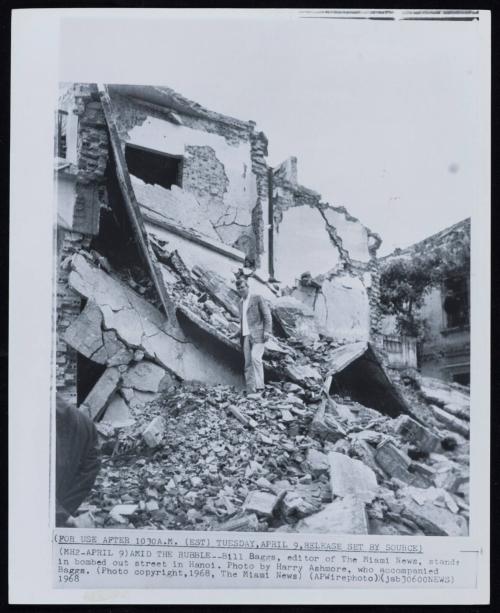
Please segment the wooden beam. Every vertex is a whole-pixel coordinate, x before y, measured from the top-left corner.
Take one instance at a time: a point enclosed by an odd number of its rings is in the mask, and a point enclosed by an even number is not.
[[[175,322],[175,307],[167,292],[162,280],[161,273],[152,258],[146,229],[142,219],[142,214],[135,196],[122,149],[120,137],[114,120],[110,97],[106,85],[99,84],[98,89],[108,128],[110,139],[115,161],[117,179],[120,187],[126,208],[128,212],[140,246],[150,271],[151,276],[163,305],[167,317],[171,322]]]

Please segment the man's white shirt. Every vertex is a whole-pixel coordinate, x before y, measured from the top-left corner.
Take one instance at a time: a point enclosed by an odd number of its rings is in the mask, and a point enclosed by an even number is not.
[[[249,330],[247,316],[247,311],[249,303],[250,298],[250,294],[247,295],[246,299],[242,300],[242,320],[241,322],[242,336],[246,336],[249,335]]]

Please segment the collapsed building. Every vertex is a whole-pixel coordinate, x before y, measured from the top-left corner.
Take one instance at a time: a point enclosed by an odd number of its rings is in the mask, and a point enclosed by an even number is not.
[[[243,121],[211,111],[163,86],[71,84],[62,88],[56,124],[57,252],[56,389],[95,421],[102,437],[114,436],[112,457],[126,455],[126,447],[158,454],[158,446],[173,438],[163,414],[166,406],[172,428],[178,416],[188,441],[191,427],[201,439],[211,430],[223,436],[222,422],[259,435],[236,434],[231,449],[243,458],[241,492],[226,484],[225,506],[197,499],[202,481],[183,475],[197,492],[188,492],[176,477],[156,479],[150,499],[139,507],[129,493],[108,497],[110,473],[103,476],[98,501],[111,511],[105,525],[123,525],[134,512],[145,512],[156,527],[221,527],[222,518],[234,521],[221,529],[279,529],[270,519],[278,507],[293,521],[310,516],[324,506],[305,502],[308,493],[278,488],[277,465],[271,482],[254,463],[248,470],[249,457],[262,454],[254,445],[282,446],[283,466],[323,503],[329,500],[344,518],[359,518],[358,523],[338,530],[367,533],[366,506],[376,500],[377,479],[397,478],[408,487],[438,487],[426,519],[392,529],[395,533],[431,523],[430,533],[454,534],[466,532],[467,505],[462,465],[442,457],[431,461],[443,464],[453,495],[464,498],[462,506],[442,494],[443,477],[433,480],[433,468],[412,459],[397,447],[411,434],[421,441],[414,458],[429,457],[452,431],[453,449],[466,443],[469,421],[463,389],[456,389],[460,409],[442,393],[415,400],[398,375],[387,371],[381,344],[377,250],[382,240],[344,209],[324,202],[319,194],[297,182],[297,160],[292,156],[274,169],[267,164],[267,139],[252,121]],[[240,274],[250,274],[251,289],[270,301],[274,332],[264,351],[267,401],[243,396],[243,357],[238,340],[238,297],[233,283]],[[211,440],[213,452],[201,458],[210,467],[209,486],[226,468],[224,443]],[[167,522],[157,499],[160,494],[170,501],[191,500],[189,510]],[[440,517],[452,512],[445,530],[430,519],[437,499]],[[337,481],[324,493],[328,461]],[[200,508],[214,516],[215,525],[200,520]],[[181,456],[171,470],[189,465],[193,458]],[[258,491],[247,488],[254,477],[261,480]],[[426,426],[447,429],[441,437]],[[375,434],[351,438],[373,427]],[[354,454],[354,464],[337,456]],[[296,466],[288,466],[296,445]],[[194,456],[202,443],[192,441]],[[190,409],[179,415],[188,397]],[[130,487],[134,490],[138,476],[134,473]],[[350,472],[358,477],[348,484]]]

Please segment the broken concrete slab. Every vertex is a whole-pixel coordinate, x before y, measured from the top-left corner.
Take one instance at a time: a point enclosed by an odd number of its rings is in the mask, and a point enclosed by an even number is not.
[[[143,360],[129,368],[122,378],[122,385],[125,387],[131,387],[137,390],[145,392],[151,392],[158,393],[167,387],[172,381],[172,377],[161,367],[149,361]]]
[[[86,357],[102,364],[106,363],[107,354],[102,352],[103,347],[102,326],[102,315],[100,309],[94,302],[89,300],[80,315],[69,325],[63,337],[64,341],[74,349]]]
[[[247,514],[240,517],[232,518],[219,526],[220,530],[227,531],[236,531],[240,532],[251,531],[257,531],[258,527],[258,517],[253,513],[251,514]]]
[[[458,433],[466,438],[469,438],[470,432],[470,428],[469,423],[459,418],[452,415],[446,411],[434,405],[429,405],[435,417],[450,430]]]
[[[422,451],[426,453],[430,453],[436,450],[440,443],[439,437],[424,426],[409,416],[407,415],[401,415],[397,420],[395,427],[395,432],[399,434],[405,440],[417,446]]]
[[[192,272],[196,275],[198,284],[211,296],[214,301],[227,310],[235,317],[239,319],[239,306],[240,298],[235,289],[229,287],[228,283],[222,276],[215,272],[207,269],[199,264],[193,267]]]
[[[148,184],[131,174],[131,181],[136,198],[144,214],[150,217],[162,219],[171,224],[192,232],[196,235],[201,235],[209,237],[215,240],[220,240],[215,230],[194,195],[175,185],[168,189],[156,184]]]
[[[107,406],[118,387],[121,375],[117,367],[110,367],[104,372],[80,406],[80,410],[84,411],[90,419],[98,420]]]
[[[416,463],[412,462],[408,455],[398,448],[391,440],[388,439],[379,444],[375,452],[375,458],[380,467],[389,475],[393,478],[410,485],[414,485],[417,487],[427,487],[431,485],[432,481],[428,473],[421,467]]]
[[[259,516],[268,517],[272,516],[278,501],[278,496],[267,492],[255,490],[249,493],[243,505],[244,510],[251,513],[255,513]]]
[[[149,392],[144,392],[136,390],[129,388],[122,387],[121,390],[122,395],[126,398],[127,402],[132,409],[135,409],[143,407],[153,401],[157,400],[159,395],[157,393]]]
[[[330,467],[327,455],[315,449],[308,449],[305,462],[305,467],[314,477],[318,477],[319,475],[328,473]]]
[[[76,254],[72,259],[69,283],[79,294],[94,301],[103,314],[105,328],[116,331],[119,338],[130,348],[141,350],[151,359],[184,380],[195,380],[210,383],[221,383],[243,388],[243,375],[234,365],[234,360],[224,352],[218,350],[217,340],[205,331],[206,340],[202,343],[197,336],[191,337],[181,329],[177,321],[169,320],[156,308],[120,281],[94,266],[81,254]],[[213,343],[213,348],[208,343]]]
[[[376,446],[382,442],[385,437],[382,433],[372,430],[362,430],[362,431],[350,433],[349,438],[353,440],[363,441],[371,445]]]
[[[129,408],[124,399],[120,395],[115,395],[102,415],[102,420],[117,428],[129,426],[133,424],[134,420],[131,416]]]
[[[329,504],[321,511],[306,518],[299,521],[294,528],[294,532],[305,532],[331,534],[346,534],[350,535],[361,534],[365,535],[368,534],[368,523],[366,514],[365,503],[358,499],[349,496],[335,501]]]
[[[138,504],[118,504],[113,507],[110,513],[113,517],[118,516],[128,516],[134,514],[138,508]]]
[[[276,300],[272,306],[272,313],[274,317],[278,322],[286,336],[308,341],[314,341],[319,339],[319,334],[317,329],[313,311],[303,303],[291,296],[282,296]]]
[[[329,375],[334,375],[343,370],[353,362],[363,356],[369,345],[365,342],[360,341],[360,342],[346,344],[332,351],[329,357]]]
[[[372,469],[371,469],[361,461],[349,457],[341,453],[333,452],[328,453],[328,459],[330,466],[330,484],[333,495],[343,497],[351,496],[364,502],[371,502],[375,496],[378,488],[376,476]]]
[[[349,395],[351,399],[367,407],[377,410],[386,415],[395,417],[403,413],[411,413],[411,409],[402,395],[391,380],[377,352],[372,344],[367,342],[357,342],[337,348],[329,354],[329,368],[327,376],[332,376],[332,384],[329,393],[334,393],[336,388],[343,390],[343,395]]]
[[[116,334],[113,330],[104,330],[102,334],[104,346],[104,351],[106,355],[105,362],[110,366],[128,365],[134,358],[134,352],[127,348],[125,344],[119,340]]]
[[[319,504],[315,504],[310,500],[294,491],[287,491],[282,498],[281,507],[281,512],[285,518],[285,519],[290,520],[294,518],[301,518],[306,517],[318,511]]]
[[[142,433],[142,436],[148,447],[154,448],[158,446],[161,442],[163,437],[166,425],[165,419],[160,416],[154,418]]]
[[[466,520],[461,515],[456,514],[445,508],[442,508],[429,501],[420,504],[412,500],[405,500],[404,507],[401,516],[409,519],[422,529],[427,536],[468,536],[468,525]]]
[[[375,460],[375,450],[369,443],[362,439],[353,438],[350,443],[350,451],[348,455],[363,462],[366,465],[373,470],[376,475],[382,479],[386,478],[386,474],[377,463]]]
[[[470,396],[461,385],[459,390],[455,384],[451,384],[429,377],[420,377],[419,381],[421,393],[428,402],[436,405],[457,417],[466,420],[470,420]]]
[[[322,383],[323,379],[318,370],[309,364],[290,363],[286,364],[285,371],[288,377],[294,382],[302,385],[308,381],[308,380],[314,383]]]
[[[395,446],[393,442],[389,440],[385,440],[379,444],[375,452],[375,456],[376,460],[386,473],[397,478],[402,478],[398,475],[405,473],[401,471],[406,471],[411,464],[411,459],[402,451]]]
[[[328,400],[323,400],[314,415],[310,430],[311,436],[326,441],[335,442],[347,435],[347,433],[343,426],[331,415],[327,413]]]

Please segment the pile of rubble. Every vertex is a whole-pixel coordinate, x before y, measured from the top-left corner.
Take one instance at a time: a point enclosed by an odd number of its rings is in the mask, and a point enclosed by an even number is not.
[[[78,252],[69,262],[71,286],[88,301],[80,316],[69,326],[64,340],[84,356],[107,367],[80,407],[97,423],[104,463],[90,498],[79,511],[91,511],[98,526],[161,529],[295,531],[352,534],[460,535],[468,534],[468,468],[469,396],[467,388],[409,374],[388,373],[373,347],[365,342],[340,345],[317,331],[310,311],[288,295],[272,300],[274,334],[266,346],[264,358],[268,383],[263,394],[247,394],[234,385],[207,385],[186,381],[188,368],[205,368],[207,358],[191,343],[189,364],[183,364],[185,342],[181,330],[163,317],[151,283],[139,270],[116,270],[97,253]],[[176,251],[168,251],[165,244],[152,241],[164,282],[178,318],[183,316],[238,356],[238,296],[219,275],[196,265],[190,270]],[[364,386],[366,401],[352,398]]]
[[[260,531],[296,531],[355,534],[466,535],[468,531],[468,442],[458,433],[439,435],[407,415],[392,419],[357,403],[324,395],[320,400],[309,390],[289,382],[268,383],[263,395],[242,393],[225,386],[208,387],[192,384],[172,386],[151,403],[134,411],[135,423],[118,429],[103,421],[97,424],[102,444],[103,467],[87,505],[80,510],[91,510],[98,525],[109,527]],[[428,379],[422,379],[426,393],[431,384]],[[463,401],[465,394],[457,391]]]

